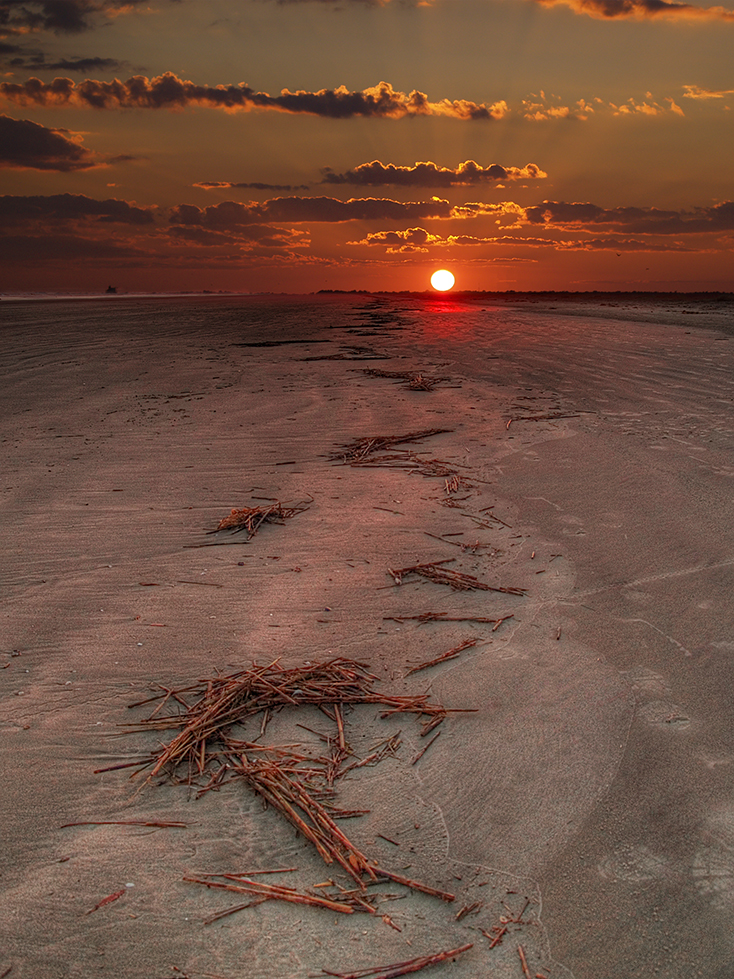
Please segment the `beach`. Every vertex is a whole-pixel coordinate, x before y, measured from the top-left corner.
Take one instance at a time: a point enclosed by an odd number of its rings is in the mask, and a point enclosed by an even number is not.
[[[734,604],[734,304],[714,299],[552,298],[326,294],[307,296],[118,297],[0,304],[2,445],[2,614],[0,629],[0,735],[2,742],[0,977],[12,979],[234,977],[273,979],[359,972],[472,945],[425,976],[569,979],[722,977],[734,974]],[[344,709],[344,738],[355,763],[392,739],[394,750],[335,781],[339,806],[363,812],[338,824],[370,860],[455,897],[451,902],[399,884],[382,885],[379,914],[346,914],[274,899],[204,924],[243,896],[193,884],[186,877],[290,868],[276,882],[303,890],[342,878],[274,808],[236,779],[198,797],[195,787],[109,769],[154,751],[167,736],[124,726],[148,717],[157,704],[131,705],[206,678],[275,663],[285,671],[339,658],[364,664],[386,696],[427,696],[449,713],[426,737],[412,713],[383,715],[372,703]],[[315,705],[274,712],[260,743],[295,746],[317,757],[335,726]],[[249,534],[215,530],[232,509],[279,504],[299,511]],[[391,437],[395,440],[356,459],[356,442]],[[436,568],[466,576],[463,589],[437,576]],[[408,672],[462,646],[452,658]]]

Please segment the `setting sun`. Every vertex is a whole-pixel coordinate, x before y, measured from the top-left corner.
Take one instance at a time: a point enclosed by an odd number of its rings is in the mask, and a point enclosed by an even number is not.
[[[454,286],[455,278],[451,272],[445,269],[441,269],[434,272],[431,277],[431,284],[433,288],[439,291],[448,291]]]

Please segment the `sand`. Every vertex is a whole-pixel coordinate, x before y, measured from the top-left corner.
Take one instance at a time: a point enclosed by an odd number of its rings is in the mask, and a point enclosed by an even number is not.
[[[734,707],[732,699],[734,546],[734,315],[729,304],[593,304],[351,295],[345,296],[2,302],[2,615],[0,622],[1,827],[0,975],[13,979],[225,977],[301,977],[371,968],[473,943],[469,952],[420,974],[470,979],[523,977],[522,949],[530,977],[593,979],[734,975]],[[365,662],[393,694],[423,693],[455,709],[426,753],[418,720],[357,707],[346,715],[347,741],[360,759],[381,739],[400,732],[399,753],[340,781],[339,802],[370,813],[340,824],[357,845],[384,865],[455,893],[452,905],[394,885],[388,911],[399,932],[374,917],[268,902],[207,925],[202,921],[235,901],[182,880],[186,874],[297,867],[278,882],[307,887],[335,876],[301,837],[241,784],[199,798],[184,785],[142,785],[125,770],[94,774],[155,747],[156,734],[129,734],[122,725],[146,716],[146,708],[127,708],[154,689],[277,659],[285,668],[337,656]],[[336,447],[357,438],[437,428],[447,431],[405,447],[424,460],[442,460],[466,482],[450,493],[444,478],[392,467],[352,467],[329,459]],[[309,504],[285,524],[263,526],[253,539],[207,535],[232,508],[273,502]],[[410,576],[398,587],[387,570],[450,558],[452,567],[492,586],[526,592],[458,591]],[[267,730],[274,743],[297,741],[318,752],[320,740],[297,724],[325,731],[329,721],[313,708],[281,713]],[[444,376],[432,391],[410,391],[401,379],[364,374],[368,369]],[[469,621],[421,623],[409,617],[430,611],[456,618],[513,616],[497,626]],[[62,824],[113,820],[183,821],[186,828]],[[408,676],[409,668],[472,639],[456,659]]]

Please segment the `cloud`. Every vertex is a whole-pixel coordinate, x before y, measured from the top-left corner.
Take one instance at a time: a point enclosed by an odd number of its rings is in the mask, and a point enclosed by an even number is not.
[[[374,160],[342,173],[335,173],[330,167],[322,168],[322,183],[370,186],[390,185],[444,188],[524,179],[540,179],[548,177],[536,164],[529,164],[522,168],[506,167],[494,163],[485,168],[469,159],[454,169],[439,166],[432,162],[417,162],[412,166],[398,166]]]
[[[0,260],[9,263],[36,263],[41,261],[56,260],[67,261],[81,259],[98,261],[107,258],[139,258],[146,254],[142,249],[123,243],[108,239],[86,238],[74,235],[51,235],[45,234],[40,236],[20,235],[0,236]]]
[[[116,199],[96,200],[83,195],[61,194],[46,196],[0,196],[0,222],[6,225],[33,222],[62,221],[73,221],[95,219],[97,223],[121,223],[131,225],[148,225],[154,223],[153,211],[149,208],[142,208],[123,200]]]
[[[81,33],[92,29],[95,25],[96,16],[100,14],[109,18],[128,12],[135,7],[145,4],[148,0],[0,0],[0,32],[4,34],[26,34],[30,32]]]
[[[724,90],[710,90],[704,89],[696,85],[683,85],[684,97],[699,100],[720,99],[734,95],[734,89]]]
[[[734,11],[719,6],[701,7],[692,4],[665,0],[534,0],[545,7],[564,6],[571,8],[574,12],[605,20],[618,19],[639,19],[712,20],[734,21]]]
[[[206,190],[227,189],[251,189],[273,191],[286,191],[290,192],[300,190],[308,190],[310,185],[284,185],[255,182],[203,181],[194,183],[192,186]]]
[[[284,90],[277,96],[255,91],[244,83],[237,85],[198,85],[168,72],[150,79],[142,75],[134,76],[123,82],[117,79],[108,82],[88,79],[77,84],[68,78],[58,77],[48,84],[34,77],[24,83],[0,82],[0,96],[19,105],[62,106],[78,106],[102,109],[120,108],[179,109],[194,105],[233,111],[259,109],[342,119],[358,117],[401,118],[412,116],[442,116],[465,120],[502,119],[509,109],[504,101],[488,105],[465,100],[430,102],[424,93],[413,91],[409,94],[397,91],[387,82],[382,81],[377,86],[353,92],[342,86],[317,92]]]
[[[247,204],[229,201],[203,208],[187,204],[178,205],[172,209],[169,220],[172,224],[195,225],[218,229],[226,229],[270,222],[303,223],[340,223],[357,220],[410,220],[431,218],[446,219],[452,216],[452,209],[448,201],[434,198],[426,202],[400,202],[387,199],[366,198],[343,201],[327,197],[289,197],[272,199],[259,203],[251,202]]]
[[[428,251],[428,247],[475,246],[491,244],[496,245],[538,245],[547,246],[555,244],[551,239],[527,238],[508,236],[479,237],[466,235],[454,235],[442,236],[431,233],[422,228],[412,228],[405,231],[381,231],[369,234],[359,241],[349,241],[348,245],[375,245],[387,247],[388,252],[413,250]]]
[[[734,201],[728,201],[709,207],[701,207],[686,211],[668,211],[652,208],[624,207],[605,209],[591,203],[559,202],[546,201],[539,205],[525,208],[525,219],[529,224],[560,228],[604,226],[612,228],[621,227],[633,234],[652,234],[656,235],[716,233],[734,230]]]
[[[46,63],[44,55],[35,54],[31,57],[24,59],[18,58],[12,59],[8,64],[13,68],[27,68],[31,70],[62,71],[67,71],[83,73],[94,70],[103,71],[115,71],[123,67],[124,63],[112,58],[93,57],[70,59],[64,59],[51,63]]]
[[[81,137],[64,129],[50,129],[28,120],[17,120],[0,113],[0,168],[47,170],[61,172],[69,172],[107,165],[112,160],[93,152],[81,145]],[[119,158],[115,161],[133,157]]]

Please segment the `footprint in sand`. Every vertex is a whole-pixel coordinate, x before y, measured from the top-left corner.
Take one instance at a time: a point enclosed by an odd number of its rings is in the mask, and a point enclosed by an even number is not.
[[[692,872],[695,885],[700,893],[710,898],[713,905],[720,910],[734,911],[734,804],[728,802],[706,819],[704,834],[705,844],[698,850],[693,859]]]
[[[626,844],[616,849],[600,861],[598,869],[601,875],[607,879],[634,883],[638,883],[667,877],[671,875],[670,863],[666,858],[656,855],[647,846]]]
[[[637,705],[653,700],[659,701],[670,696],[672,692],[670,686],[664,677],[644,666],[637,666],[621,672],[621,674],[629,683]]]
[[[691,719],[681,707],[666,700],[655,700],[647,703],[638,710],[638,717],[650,726],[679,730],[687,728],[691,725]]]

